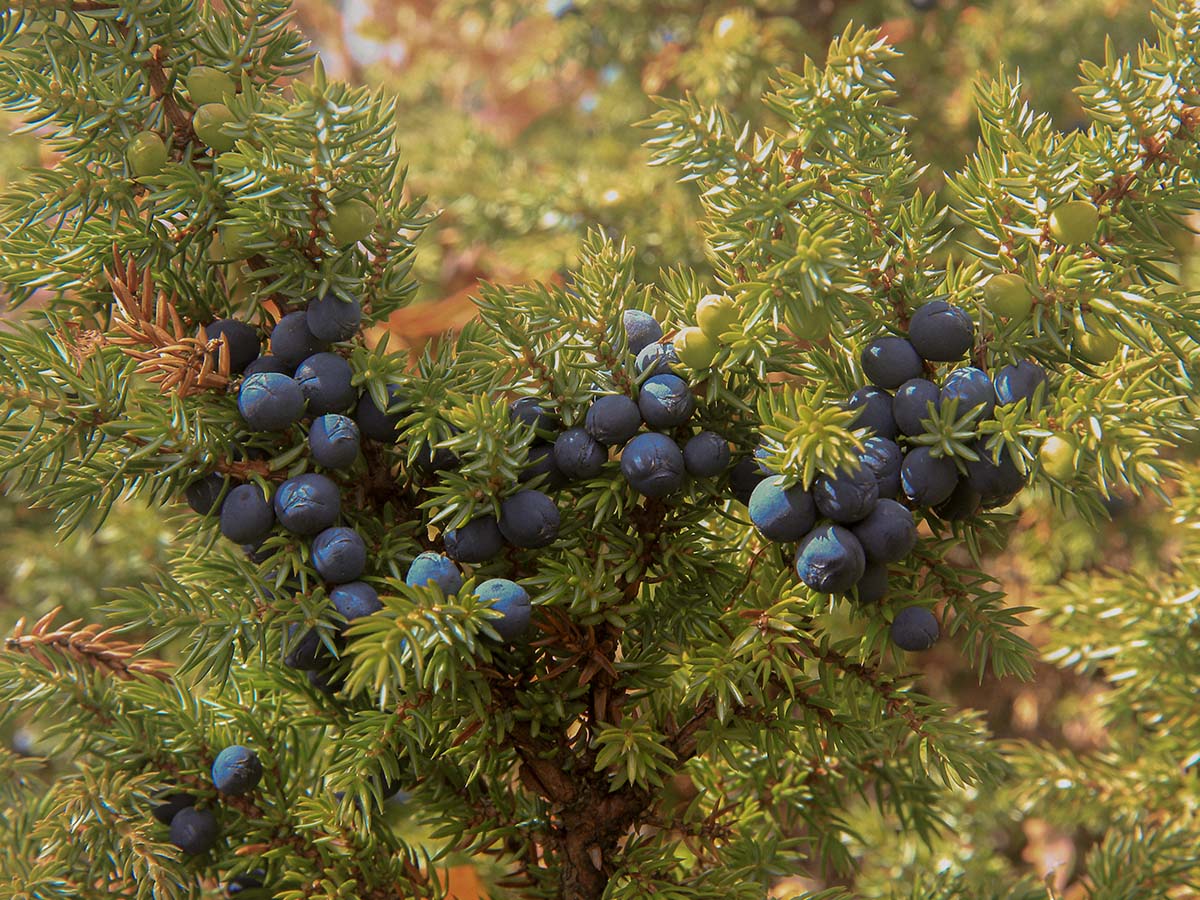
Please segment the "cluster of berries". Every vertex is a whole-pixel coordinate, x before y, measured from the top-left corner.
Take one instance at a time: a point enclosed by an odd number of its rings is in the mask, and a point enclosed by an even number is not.
[[[855,595],[860,602],[875,603],[887,597],[888,565],[904,559],[914,549],[918,533],[913,509],[928,509],[944,520],[960,520],[1010,501],[1024,487],[1024,478],[1004,448],[994,455],[979,436],[970,446],[971,458],[957,459],[940,451],[941,440],[930,434],[945,407],[957,434],[991,416],[997,405],[1033,400],[1039,387],[1047,381],[1043,368],[1025,360],[999,370],[994,381],[981,369],[967,366],[952,369],[939,385],[925,377],[933,364],[960,361],[973,347],[974,326],[966,312],[942,301],[932,301],[919,308],[910,321],[908,338],[888,336],[872,340],[861,353],[862,368],[872,384],[855,391],[848,405],[859,412],[853,424],[870,432],[853,466],[816,478],[808,491],[778,475],[763,478],[750,492],[749,516],[764,537],[777,542],[798,542],[796,569],[801,580],[816,592]],[[891,633],[894,642],[904,650],[926,650],[939,637],[938,621],[928,609],[910,606],[895,617]]]
[[[220,826],[215,812],[209,808],[195,807],[196,798],[185,792],[171,792],[159,798],[159,802],[151,811],[155,819],[169,826],[169,840],[186,854],[192,856],[203,854],[212,848],[220,837]],[[256,789],[263,775],[262,765],[255,751],[240,745],[232,745],[222,750],[215,759],[211,768],[212,785],[220,794],[231,797],[244,795]],[[249,889],[262,887],[265,874],[261,870],[247,875],[237,876],[226,885],[227,896],[235,896]]]

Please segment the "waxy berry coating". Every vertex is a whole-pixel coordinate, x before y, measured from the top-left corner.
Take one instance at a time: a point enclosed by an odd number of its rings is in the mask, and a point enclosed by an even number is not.
[[[349,622],[355,619],[371,615],[383,608],[376,589],[364,582],[356,581],[336,586],[329,594],[331,602],[338,613]]]
[[[895,421],[900,432],[911,437],[925,433],[926,429],[922,422],[927,419],[936,419],[941,404],[941,391],[933,382],[923,379],[912,379],[904,384],[897,390],[892,407]]]
[[[677,376],[669,375],[656,375],[648,379],[642,384],[638,400],[638,407],[646,424],[655,429],[668,429],[684,424],[695,412],[695,400],[686,382]]]
[[[502,502],[498,526],[505,539],[515,547],[526,549],[536,549],[550,545],[557,539],[561,523],[560,513],[553,500],[541,491],[533,490],[522,490]]]
[[[295,365],[290,365],[285,361],[271,354],[265,354],[259,356],[246,365],[243,374],[247,377],[254,374],[270,372],[289,376],[293,376]]]
[[[256,484],[243,484],[230,489],[221,507],[220,520],[220,531],[226,538],[239,544],[257,544],[268,536],[275,522],[275,518],[271,503],[264,495],[262,489]]]
[[[802,582],[812,589],[821,593],[840,594],[848,592],[863,576],[867,564],[864,551],[857,539],[850,531],[839,525],[826,524],[816,527],[801,541],[796,558],[796,570]]]
[[[934,457],[928,447],[919,447],[907,453],[901,471],[902,487],[906,497],[916,505],[930,507],[939,505],[950,497],[958,483],[958,473],[953,461],[947,457]]]
[[[462,586],[463,582],[462,574],[452,560],[445,556],[431,551],[426,551],[415,557],[406,574],[405,581],[408,586],[425,587],[432,583],[447,596],[454,596]]]
[[[969,315],[963,310],[940,300],[933,300],[924,304],[914,312],[909,324],[909,340],[923,359],[938,362],[949,362],[961,359],[973,347],[974,335],[974,325]]]
[[[210,473],[201,479],[191,482],[185,489],[185,497],[188,504],[194,512],[202,516],[208,515],[215,507],[225,486],[225,479],[217,473]]]
[[[682,452],[676,443],[665,435],[657,433],[640,434],[631,440],[622,451],[621,462],[622,473],[631,487],[644,496],[655,498],[666,496],[682,487],[686,479],[686,470]]]
[[[461,527],[447,531],[444,537],[444,546],[447,556],[459,562],[472,563],[481,563],[492,559],[502,551],[504,541],[495,518],[491,515],[484,515],[471,520]]]
[[[591,404],[586,415],[584,426],[586,430],[596,441],[606,446],[621,446],[636,435],[642,424],[641,413],[637,403],[625,395],[607,395],[596,398]]]
[[[203,854],[215,846],[221,832],[214,813],[210,810],[199,810],[189,807],[181,810],[173,817],[170,826],[170,841],[187,855],[192,856]]]
[[[883,564],[897,562],[907,557],[914,547],[917,539],[917,529],[912,513],[897,501],[885,499],[880,501],[867,517],[851,526],[851,530],[860,542],[868,561]]]
[[[263,769],[261,762],[254,751],[241,745],[232,745],[222,750],[213,762],[211,773],[214,786],[222,793],[233,795],[242,795],[254,789],[261,780]]]
[[[293,379],[285,375],[276,373],[259,373],[245,377],[240,386],[237,403],[239,412],[250,430],[261,432],[283,431],[303,417],[305,408],[304,396],[299,384]]]
[[[839,470],[834,476],[820,475],[813,483],[812,494],[817,508],[821,514],[835,522],[844,524],[857,521],[869,515],[876,506],[879,498],[877,482],[873,470],[860,463],[853,471]]]
[[[1028,360],[1023,360],[1006,366],[997,373],[994,383],[996,396],[999,403],[1005,405],[1025,400],[1031,404],[1038,387],[1047,383],[1047,374],[1041,366]]]
[[[357,299],[344,300],[332,293],[327,293],[323,297],[312,299],[306,309],[306,323],[311,333],[319,340],[329,342],[345,341],[354,337],[361,323],[362,317],[361,305]]]
[[[637,374],[661,375],[674,374],[673,367],[681,364],[672,343],[653,343],[642,350],[635,359],[634,369]]]
[[[525,589],[515,582],[501,578],[485,580],[475,591],[477,597],[491,608],[503,614],[502,618],[488,620],[491,626],[505,642],[515,642],[525,635],[531,625],[531,604],[529,595]]]
[[[353,372],[349,363],[337,353],[323,352],[309,357],[298,366],[294,376],[305,397],[309,414],[314,416],[345,412],[355,404],[357,392],[352,383]]]
[[[311,556],[314,567],[325,581],[335,584],[351,582],[359,579],[365,570],[366,562],[366,548],[363,539],[351,527],[335,526],[324,530],[312,541]]]
[[[868,386],[856,390],[851,396],[847,406],[850,410],[857,410],[858,414],[851,425],[853,429],[867,428],[873,435],[887,439],[895,439],[897,432],[897,428],[893,412],[893,397],[888,392],[873,386]]]
[[[622,320],[630,353],[637,356],[648,346],[660,340],[664,334],[661,324],[651,315],[639,310],[624,310]]]
[[[557,467],[568,479],[583,479],[592,478],[600,473],[607,459],[607,453],[602,445],[593,438],[585,429],[576,427],[563,432],[556,440],[553,446],[554,461]]]
[[[940,627],[933,613],[923,607],[913,607],[904,608],[896,615],[890,630],[891,639],[899,647],[907,651],[925,651],[934,645],[940,636]]]
[[[361,442],[359,427],[352,419],[344,415],[328,414],[314,419],[309,431],[308,440],[311,458],[320,465],[335,469],[349,468],[358,457]]]
[[[986,373],[976,367],[961,367],[949,373],[940,391],[940,405],[944,406],[953,400],[957,401],[955,416],[960,419],[970,411],[981,407],[982,411],[978,414],[976,421],[990,417],[994,411],[996,399],[995,390],[991,380]]]
[[[304,536],[312,536],[332,526],[340,515],[340,492],[336,483],[325,475],[308,473],[286,480],[276,491],[273,502],[275,517],[283,527],[296,534]]]
[[[870,437],[864,443],[864,449],[859,458],[860,462],[869,469],[875,477],[880,498],[893,499],[899,496],[901,489],[900,472],[904,455],[898,444],[891,440],[877,437]]]
[[[906,381],[921,377],[924,371],[923,361],[911,343],[906,338],[886,336],[875,339],[865,346],[861,354],[860,359],[865,375],[875,386],[893,391]]]
[[[400,387],[396,385],[387,385],[388,409],[394,411],[386,412],[378,407],[367,390],[362,393],[355,411],[354,417],[362,436],[382,443],[395,443],[399,436],[399,425],[404,413]]]
[[[982,505],[987,508],[1005,504],[1015,496],[1025,485],[1024,477],[1017,468],[1006,447],[1000,451],[998,462],[994,461],[992,452],[986,448],[985,442],[981,438],[970,447],[980,458],[975,461],[966,461],[967,479],[972,488],[980,494]]]
[[[183,809],[194,806],[195,799],[192,795],[181,792],[171,792],[155,798],[159,803],[150,810],[155,819],[165,825],[169,825],[177,813]]]
[[[315,336],[308,327],[306,312],[298,311],[285,315],[272,329],[270,337],[270,350],[272,354],[287,363],[296,366],[311,356],[327,349],[328,344]]]
[[[714,477],[724,472],[729,466],[731,459],[731,451],[729,443],[723,436],[711,431],[702,431],[687,440],[682,449],[686,471],[690,475],[697,478]]]
[[[205,336],[210,341],[218,340],[228,345],[231,373],[241,373],[254,360],[258,357],[261,349],[259,335],[255,328],[246,323],[227,318],[217,320],[205,326]]]
[[[750,519],[762,535],[770,540],[778,542],[791,542],[799,540],[812,529],[816,521],[816,509],[811,495],[799,484],[785,489],[783,476],[775,475],[765,479],[754,488],[748,506]]]

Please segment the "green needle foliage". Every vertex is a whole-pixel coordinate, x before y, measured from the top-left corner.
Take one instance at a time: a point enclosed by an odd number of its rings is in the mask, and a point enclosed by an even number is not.
[[[382,609],[343,628],[305,542],[279,531],[249,555],[179,503],[188,484],[209,472],[268,488],[314,467],[300,425],[272,435],[246,432],[227,349],[197,336],[213,320],[232,316],[262,329],[325,293],[360,301],[368,327],[415,296],[414,254],[431,215],[408,188],[400,144],[415,140],[387,93],[330,81],[279,0],[67,1],[15,5],[0,15],[0,104],[43,129],[59,160],[12,185],[0,202],[0,280],[27,315],[0,344],[0,478],[26,501],[52,510],[62,531],[99,527],[113,507],[133,501],[156,508],[176,538],[82,625],[29,617],[0,653],[0,697],[6,719],[38,722],[49,753],[74,765],[51,779],[32,759],[0,751],[0,898],[205,897],[238,875],[264,869],[267,895],[286,900],[444,896],[447,864],[484,859],[494,896],[521,898],[760,898],[783,875],[812,875],[811,900],[863,896],[1044,897],[1002,854],[976,852],[988,829],[1020,812],[1087,829],[1095,837],[1084,864],[1092,897],[1170,897],[1198,879],[1193,634],[1197,503],[1184,452],[1193,438],[1200,302],[1176,281],[1176,239],[1199,194],[1200,8],[1188,0],[1162,3],[1145,46],[1083,67],[1077,95],[1091,125],[1069,134],[1028,105],[1018,76],[1002,70],[978,87],[979,143],[948,180],[951,203],[934,193],[892,70],[905,64],[879,31],[847,26],[822,57],[775,72],[774,43],[727,77],[762,101],[747,115],[727,96],[664,98],[644,126],[648,156],[692,190],[703,256],[650,274],[634,244],[592,230],[565,283],[483,287],[476,320],[412,361],[356,337],[347,353],[357,387],[400,418],[396,442],[371,442],[340,482],[343,522],[362,534]],[[649,310],[672,331],[694,324],[696,302],[711,292],[734,297],[740,322],[708,368],[689,372],[702,425],[799,485],[838,471],[868,437],[841,403],[864,382],[858,352],[878,334],[903,332],[922,303],[944,299],[970,312],[977,332],[973,363],[989,371],[1029,358],[1048,369],[1049,385],[985,423],[983,453],[1007,453],[1066,516],[1097,521],[1116,492],[1174,494],[1185,562],[1152,585],[1140,573],[1100,575],[1046,592],[1041,612],[1008,603],[985,558],[1005,543],[1016,515],[1010,507],[951,524],[926,515],[916,551],[890,569],[890,595],[874,607],[814,592],[798,582],[790,554],[758,537],[722,475],[653,501],[634,492],[611,459],[599,475],[554,492],[564,525],[553,545],[470,567],[456,597],[403,581],[410,560],[518,491],[533,435],[508,415],[514,396],[538,396],[566,427],[581,425],[592,397],[638,389],[620,311]],[[981,714],[934,697],[887,635],[896,612],[913,604],[936,608],[951,642],[978,678],[1030,679],[1037,660],[1022,626],[1039,617],[1052,663],[1113,684],[1100,706],[1113,748],[1090,756],[993,740]],[[159,795],[181,789],[217,816],[222,836],[209,852],[185,857],[149,813]],[[497,641],[497,614],[473,590],[493,576],[515,579],[534,597],[533,637],[515,645]],[[207,773],[218,751],[233,743],[255,748],[265,771],[247,796],[218,795]],[[345,685],[326,694],[281,661],[312,628],[332,655]],[[215,130],[188,94],[188,72],[200,65],[226,72],[236,87]],[[981,455],[953,402],[930,423],[936,452],[964,466]],[[1008,321],[989,313],[982,286],[997,272],[1023,276],[1033,315]],[[1050,216],[1070,200],[1098,211],[1096,232],[1067,246],[1053,237]],[[152,175],[126,158],[133,139],[150,130],[167,146],[167,161]],[[1053,435],[1074,448],[1070,465],[1046,474],[1039,449]],[[439,472],[422,463],[434,449],[452,452],[459,465]],[[370,226],[361,242],[346,240],[347,210]],[[401,816],[388,798],[400,786],[412,795]]]

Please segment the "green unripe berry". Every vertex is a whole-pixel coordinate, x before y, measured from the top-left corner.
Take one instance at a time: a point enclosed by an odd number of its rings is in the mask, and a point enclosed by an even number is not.
[[[696,309],[696,318],[698,326],[703,333],[714,340],[719,340],[722,334],[735,328],[740,319],[739,311],[733,299],[726,295],[709,294],[700,300]]]
[[[328,223],[331,240],[338,246],[344,246],[356,243],[366,238],[372,231],[377,221],[375,209],[361,199],[350,199],[336,205],[333,212],[328,216]]]
[[[1051,213],[1049,222],[1051,235],[1062,245],[1076,245],[1085,243],[1094,239],[1099,223],[1099,213],[1095,205],[1087,201],[1073,200],[1061,205]]]
[[[161,171],[168,159],[168,151],[165,143],[159,135],[150,131],[143,131],[134,136],[127,145],[126,156],[130,171],[136,177],[143,177],[156,174]]]
[[[185,81],[192,104],[197,107],[214,103],[219,103],[236,92],[236,85],[232,77],[216,68],[205,66],[196,66],[187,75]]]
[[[711,366],[718,349],[716,342],[698,327],[687,327],[679,331],[673,339],[675,352],[682,364],[693,370],[701,370]]]
[[[1105,363],[1114,358],[1119,348],[1119,343],[1116,337],[1090,316],[1084,316],[1076,326],[1074,348],[1077,356],[1084,361],[1097,365]]]
[[[984,288],[984,303],[993,315],[1011,319],[1024,319],[1030,314],[1032,307],[1032,297],[1022,277],[1011,273],[1004,273],[992,276]]]
[[[233,113],[222,103],[209,103],[199,107],[193,115],[193,129],[197,137],[217,154],[232,149],[235,144],[235,138],[225,133],[222,127],[234,121]]]
[[[1065,434],[1055,434],[1046,439],[1040,448],[1039,457],[1043,471],[1053,478],[1061,482],[1069,482],[1073,478],[1075,471],[1075,458],[1077,447],[1074,438]]]

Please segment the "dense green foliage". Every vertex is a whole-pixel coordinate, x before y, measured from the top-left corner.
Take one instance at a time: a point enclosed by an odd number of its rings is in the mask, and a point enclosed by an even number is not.
[[[191,0],[20,5],[0,15],[0,103],[42,128],[60,159],[11,185],[0,202],[0,279],[23,318],[0,342],[0,472],[14,501],[49,508],[68,537],[59,550],[33,550],[16,507],[7,557],[66,555],[53,572],[26,562],[5,582],[30,618],[0,656],[3,720],[32,726],[55,766],[0,750],[0,897],[205,897],[235,874],[265,868],[271,895],[285,899],[440,897],[445,863],[483,859],[495,897],[762,897],[778,878],[803,874],[796,896],[1043,897],[1048,893],[997,840],[1032,819],[1089,836],[1082,881],[1090,897],[1180,897],[1197,877],[1195,657],[1188,652],[1196,600],[1195,368],[1200,309],[1180,277],[1185,218],[1197,205],[1200,8],[1184,0],[1160,8],[1149,44],[1084,65],[1077,97],[1091,125],[1071,132],[1031,107],[1013,68],[978,86],[978,143],[966,157],[930,159],[939,132],[904,93],[919,69],[872,29],[846,27],[815,62],[785,55],[800,26],[746,10],[704,39],[717,10],[671,12],[694,62],[679,69],[693,93],[658,100],[645,129],[647,172],[614,157],[607,179],[634,188],[613,220],[567,198],[561,246],[539,268],[571,263],[567,278],[479,289],[479,318],[410,361],[379,342],[342,344],[360,386],[383,408],[392,390],[403,400],[399,441],[372,444],[341,483],[344,520],[364,535],[384,610],[350,627],[341,692],[327,696],[281,662],[297,624],[332,638],[340,626],[304,541],[277,532],[254,560],[179,502],[188,483],[208,471],[267,487],[313,467],[300,428],[273,435],[245,431],[223,351],[195,337],[211,320],[231,315],[263,328],[326,291],[360,300],[370,327],[418,295],[416,254],[431,214],[406,185],[407,147],[421,137],[387,92],[329,80],[279,0],[229,0],[221,11]],[[601,475],[556,493],[565,526],[554,545],[472,566],[457,598],[403,583],[410,559],[517,490],[533,436],[508,415],[512,396],[539,395],[567,426],[579,424],[593,395],[634,389],[620,309],[649,309],[672,330],[695,324],[696,302],[713,291],[735,297],[742,327],[709,368],[691,372],[700,424],[728,436],[742,457],[763,443],[767,467],[805,485],[849,459],[865,437],[840,403],[863,382],[858,350],[881,332],[902,332],[921,303],[947,299],[972,313],[981,368],[1033,357],[1052,373],[1045,404],[1013,403],[984,425],[991,451],[1008,451],[1036,488],[1015,504],[953,525],[927,514],[916,553],[891,570],[891,594],[876,607],[815,593],[797,582],[790,555],[758,538],[722,477],[657,502],[637,496],[610,461]],[[1106,731],[1091,750],[994,740],[982,714],[917,678],[928,657],[908,657],[888,645],[888,622],[913,603],[938,609],[948,653],[991,686],[1067,672],[1095,686],[1085,702]],[[149,812],[159,791],[184,787],[218,815],[224,836],[211,853],[183,858]],[[1126,537],[1127,570],[1060,576],[1100,553],[1096,531],[1116,495],[1173,498]],[[493,575],[517,579],[535,598],[535,639],[512,648],[490,638],[494,616],[469,591]],[[457,216],[484,241],[502,227],[477,207],[523,212],[513,238],[546,221],[541,184],[524,206],[478,193],[423,153],[426,180],[465,196]],[[647,49],[610,37],[618,26],[652,44],[651,27],[587,4],[555,34],[570,49],[587,21],[600,66],[644,60]],[[256,747],[267,773],[247,797],[218,796],[206,774],[218,750],[233,743]],[[1035,610],[1012,604],[988,571],[1012,532]],[[998,315],[983,286],[996,272],[1020,275],[1031,300],[1031,315]],[[32,625],[59,598],[106,633]],[[128,157],[130,141],[152,130],[166,143],[168,162]],[[192,122],[211,89],[223,99],[231,125]],[[454,453],[462,464],[436,473],[419,464],[431,444]],[[189,77],[198,65],[229,72],[237,93]],[[964,454],[954,415],[939,422],[951,454]],[[1061,214],[1066,202],[1085,203],[1098,225]],[[147,556],[111,559],[112,534]],[[645,222],[658,216],[671,230],[647,247]],[[412,793],[403,811],[384,801],[397,784]],[[734,67],[719,40],[736,38],[744,59]]]

